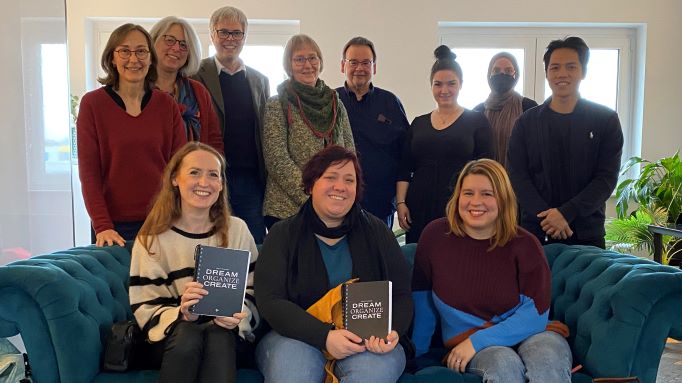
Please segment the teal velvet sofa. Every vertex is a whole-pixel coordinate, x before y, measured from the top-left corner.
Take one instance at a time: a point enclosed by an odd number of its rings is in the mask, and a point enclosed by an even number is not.
[[[39,256],[0,267],[0,338],[21,334],[32,366],[34,381],[39,383],[132,382],[155,382],[158,376],[157,371],[138,371],[126,373],[105,373],[100,369],[104,343],[112,323],[133,317],[128,302],[127,285],[131,248],[114,246],[105,248],[82,247]],[[584,365],[573,377],[573,383],[591,382],[592,377],[611,377],[638,376],[643,383],[654,383],[661,355],[667,336],[677,336],[682,328],[682,272],[678,269],[659,265],[643,259],[590,247],[551,245],[544,248],[552,273],[552,294],[551,317],[567,324],[572,332],[569,340],[574,356],[574,363]],[[420,369],[414,373],[405,373],[398,383],[436,383],[481,382],[480,378],[470,374],[458,374],[437,364],[444,351],[434,348],[429,357],[416,360]],[[262,382],[262,378],[256,370],[239,370],[238,383]],[[406,257],[411,263],[414,255],[414,245],[407,245],[402,248]]]

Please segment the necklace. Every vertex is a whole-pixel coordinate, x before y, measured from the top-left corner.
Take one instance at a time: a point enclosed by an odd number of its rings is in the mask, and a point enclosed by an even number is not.
[[[458,105],[453,112],[447,113],[442,112],[438,107],[435,111],[436,122],[439,123],[439,126],[448,126],[454,122],[459,116],[462,112],[462,108]]]

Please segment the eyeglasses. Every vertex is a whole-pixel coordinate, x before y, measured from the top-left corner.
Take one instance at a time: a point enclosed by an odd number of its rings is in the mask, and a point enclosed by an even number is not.
[[[238,40],[236,41],[242,40],[245,34],[243,31],[239,31],[239,30],[232,31],[225,29],[217,29],[215,31],[217,35],[220,39],[226,39],[230,38],[233,40]]]
[[[149,56],[150,51],[147,49],[142,48],[134,50],[131,50],[127,48],[120,48],[120,49],[113,51],[117,53],[118,53],[119,57],[123,59],[127,59],[130,58],[132,53],[134,52],[136,57],[139,59],[145,59]]]
[[[318,64],[320,60],[319,57],[315,56],[316,55],[312,55],[307,57],[301,56],[299,56],[292,58],[293,63],[297,66],[301,67],[305,65],[306,61],[309,62],[313,66]]]
[[[361,67],[370,68],[373,64],[373,60],[364,60],[360,61],[353,59],[344,59],[344,61],[348,63],[350,67],[354,69],[360,66]]]
[[[171,35],[162,35],[163,40],[165,44],[169,47],[172,47],[177,43],[179,47],[179,50],[183,51],[187,51],[188,49],[188,45],[186,40],[180,40]]]

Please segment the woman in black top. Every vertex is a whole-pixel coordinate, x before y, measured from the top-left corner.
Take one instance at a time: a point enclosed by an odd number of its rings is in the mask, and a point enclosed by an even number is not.
[[[467,161],[492,156],[492,133],[488,122],[483,114],[465,109],[457,103],[457,97],[462,85],[462,70],[455,60],[456,56],[448,47],[443,45],[437,48],[434,53],[436,60],[431,70],[431,88],[437,107],[430,113],[415,118],[410,127],[405,143],[396,195],[398,218],[399,225],[407,231],[406,242],[411,243],[417,242],[424,227],[431,221],[445,215],[445,207],[459,173]]]

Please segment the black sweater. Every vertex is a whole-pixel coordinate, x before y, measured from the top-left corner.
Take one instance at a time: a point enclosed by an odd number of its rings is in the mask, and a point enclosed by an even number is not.
[[[327,335],[333,327],[320,321],[305,311],[328,291],[328,277],[322,256],[314,236],[303,219],[303,212],[299,213],[274,225],[266,238],[259,255],[258,265],[255,273],[256,299],[259,311],[275,331],[284,336],[305,342],[321,350],[325,348]],[[412,321],[413,309],[410,286],[410,274],[408,265],[392,233],[382,221],[372,215],[362,211],[357,224],[348,235],[349,247],[353,263],[352,276],[362,281],[391,280],[393,284],[393,320],[392,327],[402,338]],[[369,240],[373,243],[369,248],[379,249],[375,254],[362,253],[359,248],[368,248],[358,242]]]
[[[569,154],[567,175],[551,171],[553,154],[558,149],[552,142],[549,105],[551,98],[543,104],[527,111],[519,117],[511,135],[508,152],[509,175],[521,208],[521,225],[539,238],[542,243],[544,233],[539,225],[540,221],[536,216],[539,212],[556,207],[568,222],[578,240],[590,240],[604,237],[605,203],[616,186],[622,153],[623,137],[618,116],[613,110],[581,98],[570,115],[570,132],[565,147]],[[569,189],[565,194],[571,198],[564,200],[553,200],[552,186],[559,181]]]

